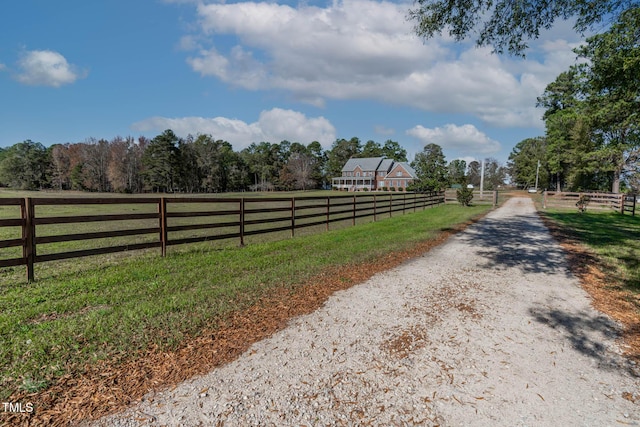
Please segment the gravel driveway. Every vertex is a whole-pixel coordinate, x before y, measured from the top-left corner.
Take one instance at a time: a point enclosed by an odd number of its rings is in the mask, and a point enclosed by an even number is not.
[[[556,244],[538,218],[530,198],[514,198],[476,224],[426,254],[345,291],[335,293],[319,311],[292,320],[287,328],[256,344],[234,362],[168,390],[147,395],[141,403],[121,414],[98,421],[96,426],[171,425],[288,426],[311,425],[569,426],[640,425],[640,379],[632,373],[638,368],[622,358],[615,342],[619,326],[590,306],[590,300],[569,271],[561,248]]]

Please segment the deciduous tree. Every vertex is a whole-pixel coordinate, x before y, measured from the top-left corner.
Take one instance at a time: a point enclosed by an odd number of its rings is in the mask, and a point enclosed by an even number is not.
[[[445,32],[456,41],[461,41],[470,37],[477,37],[476,42],[478,46],[492,46],[495,52],[523,55],[528,47],[529,40],[538,38],[541,30],[551,28],[558,19],[566,20],[575,17],[575,30],[581,33],[600,24],[602,20],[611,17],[614,21],[623,11],[637,7],[640,3],[636,0],[593,0],[589,1],[577,0],[523,0],[519,1],[501,0],[417,0],[417,7],[409,11],[409,18],[415,22],[415,32],[426,39]]]

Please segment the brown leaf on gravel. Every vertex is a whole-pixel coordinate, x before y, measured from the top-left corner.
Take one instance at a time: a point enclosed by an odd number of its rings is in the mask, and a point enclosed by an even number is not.
[[[121,410],[141,399],[151,390],[168,388],[196,375],[204,374],[217,367],[236,359],[254,343],[268,337],[285,327],[289,319],[312,312],[324,304],[331,294],[367,280],[375,274],[395,267],[428,251],[473,222],[442,232],[432,240],[418,243],[408,250],[391,253],[382,259],[371,262],[328,269],[323,273],[301,284],[284,283],[251,307],[231,314],[228,318],[220,320],[214,329],[202,331],[200,336],[186,339],[176,351],[163,351],[153,347],[135,359],[122,362],[106,360],[94,365],[88,365],[82,374],[62,378],[46,390],[31,394],[19,393],[11,396],[10,400],[16,402],[31,402],[34,406],[33,414],[9,414],[0,421],[12,426],[54,426],[73,425],[85,420],[93,420]]]

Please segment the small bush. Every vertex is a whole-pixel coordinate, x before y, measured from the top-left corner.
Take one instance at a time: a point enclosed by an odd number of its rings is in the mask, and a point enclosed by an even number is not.
[[[394,187],[390,187],[390,191],[393,192],[397,191],[396,190],[396,188]]]
[[[464,187],[457,190],[456,191],[456,197],[459,203],[463,206],[470,206],[473,198],[473,189]]]
[[[590,197],[586,195],[580,195],[580,196],[577,202],[576,203],[577,208],[578,206],[578,212],[583,213],[587,210],[587,206],[590,200]]]

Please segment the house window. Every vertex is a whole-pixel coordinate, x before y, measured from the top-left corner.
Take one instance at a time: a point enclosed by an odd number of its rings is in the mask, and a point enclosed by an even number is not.
[[[360,172],[356,172],[356,177],[360,177]]]
[[[402,172],[400,171],[396,173],[397,178],[398,177],[402,177]]]

